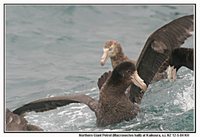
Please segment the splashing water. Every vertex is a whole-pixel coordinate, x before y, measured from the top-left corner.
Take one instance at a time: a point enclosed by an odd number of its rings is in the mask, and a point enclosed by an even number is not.
[[[194,90],[193,73],[189,70],[185,68],[181,69],[179,74],[178,72],[178,79],[173,82],[169,82],[168,80],[162,80],[151,85],[145,95],[142,101],[141,107],[142,111],[138,115],[136,118],[130,121],[124,121],[118,124],[112,125],[102,128],[98,128],[95,123],[96,119],[95,115],[86,105],[82,104],[70,104],[70,105],[46,112],[41,113],[37,113],[31,112],[26,117],[30,123],[38,125],[46,131],[65,132],[69,131],[80,132],[89,132],[93,131],[96,132],[101,131],[110,132],[119,131],[117,132],[130,131],[194,131],[194,115]],[[98,92],[97,88],[93,88],[86,90],[89,91],[87,95],[98,97]]]
[[[98,100],[98,89],[96,83],[101,74],[112,69],[109,60],[104,67],[100,67],[99,60],[102,53],[102,48],[105,41],[111,39],[118,40],[123,46],[125,54],[130,58],[137,59],[146,39],[153,31],[172,20],[181,16],[186,15],[193,14],[193,6],[170,5],[168,6],[150,6],[146,5],[142,6],[135,5],[125,6],[71,6],[67,5],[59,6],[20,6],[11,6],[6,8],[6,91],[6,107],[12,110],[25,104],[31,101],[46,97],[78,93],[88,94]],[[80,104],[73,104],[43,113],[28,113],[26,117],[29,122],[39,126],[49,132],[53,131],[58,132],[75,132],[88,131],[104,132],[143,131],[194,131],[195,91],[194,73],[185,68],[181,68],[176,81],[172,82],[164,80],[151,84],[144,96],[141,106],[141,111],[136,118],[130,121],[124,121],[120,123],[102,128],[97,128],[95,115],[86,105]],[[192,37],[182,46],[189,47],[193,47],[193,38]]]

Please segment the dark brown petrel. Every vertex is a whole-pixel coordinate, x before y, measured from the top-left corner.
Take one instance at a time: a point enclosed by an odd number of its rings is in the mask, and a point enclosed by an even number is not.
[[[34,111],[38,112],[45,111],[52,109],[72,103],[83,103],[89,106],[90,109],[95,112],[95,113],[97,120],[97,126],[102,127],[100,126],[105,126],[123,121],[124,120],[129,120],[135,118],[139,111],[140,110],[138,105],[131,102],[127,96],[125,95],[125,91],[130,84],[133,83],[135,84],[145,91],[147,87],[146,86],[142,79],[138,76],[135,65],[131,62],[122,62],[122,63],[115,67],[115,68],[110,76],[102,86],[99,93],[99,101],[95,100],[89,96],[83,94],[79,94],[64,96],[52,97],[38,100],[27,104],[13,111],[16,114],[20,115],[26,112],[30,111]]]
[[[136,68],[132,62],[124,62],[119,65],[114,69],[112,73],[107,73],[99,79],[100,83],[99,85],[100,89],[99,98],[99,102],[90,97],[82,94],[58,97],[52,97],[35,101],[27,104],[17,109],[13,112],[19,115],[29,111],[34,111],[39,112],[52,109],[72,103],[83,103],[89,106],[91,110],[95,112],[97,119],[97,126],[105,126],[111,124],[117,123],[121,121],[131,119],[135,117],[139,111],[139,107],[136,103],[140,103],[144,93],[143,91],[146,91],[146,85],[148,86],[151,82],[156,73],[163,69],[162,67],[170,58],[174,51],[180,47],[188,37],[190,37],[193,30],[193,15],[189,15],[176,19],[162,27],[153,33],[148,39],[137,61]],[[125,94],[125,89],[131,84],[131,94],[129,99]],[[106,78],[107,75],[110,78]],[[130,83],[135,82],[132,84]]]

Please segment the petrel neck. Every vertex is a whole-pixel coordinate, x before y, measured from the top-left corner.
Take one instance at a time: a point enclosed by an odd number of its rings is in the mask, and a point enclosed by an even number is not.
[[[103,92],[107,94],[119,95],[120,94],[125,94],[126,89],[128,88],[129,84],[122,80],[119,80],[109,79],[102,89],[102,93]]]
[[[122,62],[126,61],[124,60],[128,60],[128,59],[124,54],[122,51],[118,53],[114,56],[112,58],[111,56],[111,61],[113,69]]]

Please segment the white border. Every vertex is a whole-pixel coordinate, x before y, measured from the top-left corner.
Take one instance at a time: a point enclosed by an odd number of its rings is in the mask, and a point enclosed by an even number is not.
[[[2,14],[0,14],[1,18],[0,22],[1,24],[1,31],[0,35],[2,46],[0,46],[0,56],[2,57],[0,60],[1,65],[0,69],[1,73],[0,74],[1,80],[0,84],[1,90],[2,88],[1,93],[0,100],[2,100],[2,104],[4,104],[3,101],[3,90],[4,92],[3,85],[3,36],[3,7],[5,3],[13,3],[20,4],[27,3],[25,4],[32,3],[42,3],[47,4],[51,3],[54,4],[69,3],[77,4],[75,3],[84,4],[90,3],[95,4],[99,3],[97,4],[104,3],[102,4],[110,3],[108,4],[114,3],[112,4],[120,3],[124,4],[125,3],[132,4],[147,4],[145,3],[152,4],[162,4],[166,3],[175,4],[179,4],[185,3],[185,4],[189,3],[189,4],[193,3],[196,4],[196,20],[197,18],[196,25],[197,23],[196,30],[196,43],[196,69],[197,67],[196,76],[196,103],[196,109],[197,107],[196,114],[196,132],[198,133],[192,133],[191,132],[190,137],[199,137],[200,135],[200,128],[198,123],[199,123],[199,103],[198,99],[200,98],[200,91],[198,77],[199,76],[198,67],[200,63],[198,59],[200,58],[198,52],[199,54],[200,49],[199,36],[199,31],[198,24],[200,24],[199,19],[200,19],[199,15],[200,5],[199,0],[175,0],[171,1],[161,0],[151,0],[151,2],[148,1],[150,0],[134,0],[134,3],[133,2],[132,0],[117,0],[113,1],[103,0],[80,0],[55,0],[28,0],[30,1],[24,0],[17,0],[19,1],[13,0],[1,0],[1,5],[0,10]],[[10,136],[21,137],[34,136],[32,137],[38,136],[36,137],[45,136],[52,136],[52,137],[57,135],[65,137],[71,136],[69,137],[78,137],[80,133],[4,133],[3,124],[4,123],[3,116],[3,105],[0,105],[0,109],[1,115],[0,119],[1,123],[0,128],[1,133],[0,131],[1,136]]]

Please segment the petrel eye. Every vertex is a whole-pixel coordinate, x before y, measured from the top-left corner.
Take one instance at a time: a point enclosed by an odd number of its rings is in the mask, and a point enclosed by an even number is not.
[[[131,73],[131,71],[129,70],[127,70],[127,73]]]

